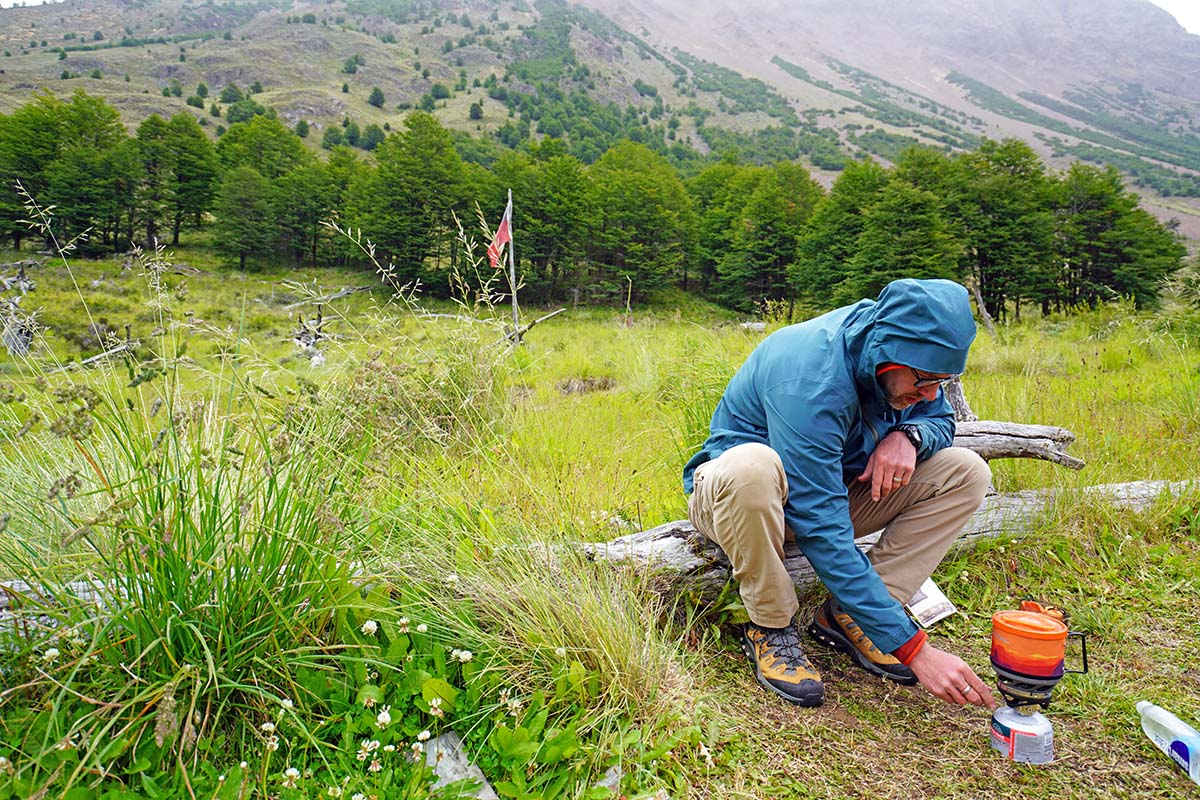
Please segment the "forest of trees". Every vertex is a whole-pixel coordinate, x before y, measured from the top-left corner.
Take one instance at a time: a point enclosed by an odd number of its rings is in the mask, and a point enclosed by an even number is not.
[[[414,111],[368,155],[339,145],[318,156],[272,114],[255,115],[232,125],[213,143],[191,113],[148,117],[130,137],[112,106],[79,90],[67,101],[43,94],[0,120],[0,234],[17,249],[31,237],[17,182],[43,206],[54,206],[55,232],[61,242],[88,231],[79,252],[94,255],[124,251],[134,243],[178,243],[181,231],[206,230],[216,251],[243,270],[273,260],[302,266],[354,262],[363,256],[320,223],[328,218],[362,232],[403,281],[419,279],[432,294],[449,292],[448,275],[462,259],[454,216],[474,233],[476,201],[494,224],[513,190],[516,255],[528,295],[543,302],[573,296],[589,302],[616,302],[676,286],[747,312],[767,302],[797,302],[821,309],[875,293],[889,280],[901,277],[952,277],[978,287],[988,312],[999,319],[1032,305],[1047,312],[1126,296],[1140,305],[1153,303],[1162,279],[1180,267],[1185,251],[1174,232],[1143,211],[1115,169],[1076,163],[1062,172],[1050,170],[1029,146],[1017,140],[986,141],[972,151],[955,154],[920,148],[904,150],[889,168],[872,161],[850,161],[827,192],[801,166],[788,160],[765,166],[743,163],[733,154],[691,159],[682,169],[643,143],[622,139],[585,161],[551,136],[510,149],[447,131],[431,114]]]

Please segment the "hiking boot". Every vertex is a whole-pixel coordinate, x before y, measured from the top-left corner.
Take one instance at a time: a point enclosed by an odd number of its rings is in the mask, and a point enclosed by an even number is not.
[[[825,644],[854,657],[861,666],[872,674],[905,685],[914,685],[919,681],[913,671],[890,654],[884,653],[876,647],[852,618],[835,603],[831,596],[816,611],[808,632],[812,637]]]
[[[743,627],[742,640],[743,650],[754,666],[757,681],[765,688],[775,693],[791,703],[803,706],[821,706],[824,701],[824,688],[819,673],[814,669],[804,653],[797,628],[793,623],[784,628],[767,628],[748,623]]]

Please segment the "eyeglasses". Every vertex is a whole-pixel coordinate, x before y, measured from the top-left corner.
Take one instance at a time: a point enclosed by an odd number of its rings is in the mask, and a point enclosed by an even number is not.
[[[909,367],[914,377],[914,388],[918,389],[933,386],[940,386],[961,377],[961,373],[950,375],[943,377],[938,377],[923,375],[914,368]]]

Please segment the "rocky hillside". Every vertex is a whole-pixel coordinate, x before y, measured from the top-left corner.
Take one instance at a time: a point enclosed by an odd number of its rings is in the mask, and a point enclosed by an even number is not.
[[[617,135],[658,143],[680,165],[716,151],[760,161],[799,157],[828,183],[847,158],[869,156],[887,161],[913,142],[948,149],[972,148],[982,137],[1020,136],[1058,166],[1074,158],[1116,164],[1160,216],[1179,219],[1185,233],[1200,239],[1200,38],[1185,33],[1170,16],[1143,0],[1003,0],[917,0],[901,4],[878,0],[581,0],[364,0],[227,2],[184,0],[68,0],[43,6],[0,9],[0,112],[9,111],[45,90],[64,95],[81,88],[110,100],[132,128],[147,116],[189,110],[215,134],[230,123],[231,100],[220,92],[231,84],[286,122],[310,127],[309,144],[318,148],[324,130],[349,123],[388,129],[414,106],[434,111],[446,126],[486,148],[559,135],[585,160]]]

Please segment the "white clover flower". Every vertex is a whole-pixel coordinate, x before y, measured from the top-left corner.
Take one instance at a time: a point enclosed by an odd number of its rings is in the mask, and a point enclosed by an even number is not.
[[[398,621],[398,626],[400,633],[409,633],[409,628],[410,620],[406,617],[401,617]]]
[[[286,788],[297,788],[297,782],[300,776],[300,771],[294,767],[289,767],[284,771],[282,785]]]
[[[218,777],[218,782],[223,784],[226,780],[226,775],[221,773]]]
[[[416,625],[416,631],[419,633],[426,633],[428,630],[428,626],[423,623]]]
[[[342,789],[337,786],[330,786],[326,788],[326,796],[333,798],[338,798],[342,796]]]
[[[382,770],[382,765],[379,759],[373,759],[368,767],[368,772],[376,773]]]
[[[43,655],[43,661],[47,664],[51,664],[55,662],[61,654],[58,648],[48,648]]]
[[[567,652],[565,647],[557,647],[554,651],[556,658],[562,659],[566,657]]]
[[[268,738],[265,744],[266,751],[274,752],[279,749],[279,740],[277,736],[271,734]]]
[[[468,650],[456,650],[458,649],[452,651],[452,658],[456,659],[462,663],[466,663],[472,660],[473,656],[472,652]]]
[[[285,698],[280,701],[281,708],[285,710],[290,710],[294,708],[294,704],[292,700],[288,698]]]
[[[378,625],[376,621],[368,619],[368,620],[364,622],[360,629],[364,635],[373,636],[378,632]]]
[[[417,736],[418,742],[423,742],[429,740],[431,737],[431,732],[427,729],[421,731]]]
[[[392,722],[392,718],[390,714],[390,705],[384,705],[376,718],[376,724],[380,729],[384,729]]]
[[[246,761],[242,761],[239,763],[239,767],[244,770],[248,767],[248,762]]]
[[[446,585],[451,588],[455,588],[459,583],[459,578],[456,573],[451,573],[446,576],[444,580]]]
[[[358,761],[364,761],[381,746],[379,740],[363,739],[356,756]]]
[[[392,753],[396,751],[396,747],[392,744],[388,744],[382,748],[385,753]]]
[[[352,796],[351,800],[367,800],[366,795],[360,792],[361,793],[356,793]]]
[[[412,754],[413,761],[420,761],[424,754],[424,748],[420,743],[414,742],[410,747]]]
[[[266,733],[272,733],[276,730],[276,726],[272,722],[268,721],[264,722],[260,725],[260,730]]]

